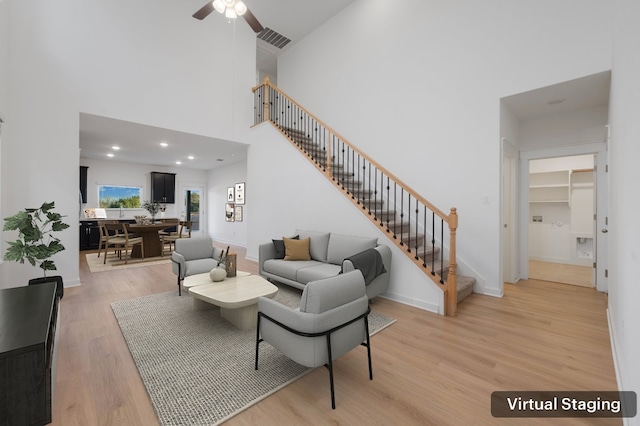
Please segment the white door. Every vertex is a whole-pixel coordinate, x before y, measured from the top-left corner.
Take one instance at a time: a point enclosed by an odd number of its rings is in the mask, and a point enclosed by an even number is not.
[[[180,220],[188,220],[192,222],[192,226],[191,233],[192,237],[205,236],[205,214],[204,209],[205,203],[204,196],[205,194],[204,187],[198,186],[183,186],[180,191],[181,200],[180,213]]]

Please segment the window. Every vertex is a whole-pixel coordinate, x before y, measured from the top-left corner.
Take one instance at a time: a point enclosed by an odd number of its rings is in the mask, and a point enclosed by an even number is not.
[[[98,196],[99,208],[140,208],[141,200],[142,187],[134,186],[99,185],[98,186],[99,193]]]

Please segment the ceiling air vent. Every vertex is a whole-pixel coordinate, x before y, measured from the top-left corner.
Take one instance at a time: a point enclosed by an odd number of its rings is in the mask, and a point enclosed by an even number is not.
[[[287,45],[291,40],[286,37],[267,27],[261,32],[256,36],[260,39],[280,49]]]

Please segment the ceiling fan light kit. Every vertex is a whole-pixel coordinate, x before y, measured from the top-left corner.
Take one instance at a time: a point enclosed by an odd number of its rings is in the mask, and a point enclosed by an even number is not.
[[[226,18],[233,19],[237,18],[237,16],[241,16],[246,13],[247,9],[246,5],[240,0],[213,0],[212,4],[215,10],[220,13],[225,15]]]
[[[203,7],[193,14],[193,17],[199,20],[202,20],[215,10],[219,13],[224,15],[228,19],[235,19],[239,16],[243,16],[245,20],[253,30],[254,32],[258,34],[265,30],[264,28],[244,3],[242,0],[214,0],[206,3]]]

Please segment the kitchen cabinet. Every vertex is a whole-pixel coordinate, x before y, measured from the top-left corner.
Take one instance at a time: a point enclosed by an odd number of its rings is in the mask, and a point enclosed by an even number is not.
[[[176,174],[172,173],[151,172],[151,200],[154,201],[165,204],[175,204],[175,180]]]
[[[80,166],[80,175],[79,173],[80,178],[79,180],[80,186],[79,186],[81,197],[81,202],[83,203],[87,203],[88,171],[88,167],[86,166]]]
[[[80,221],[79,244],[80,250],[87,250],[98,249],[100,240],[100,236],[98,222],[89,220],[90,221]]]

